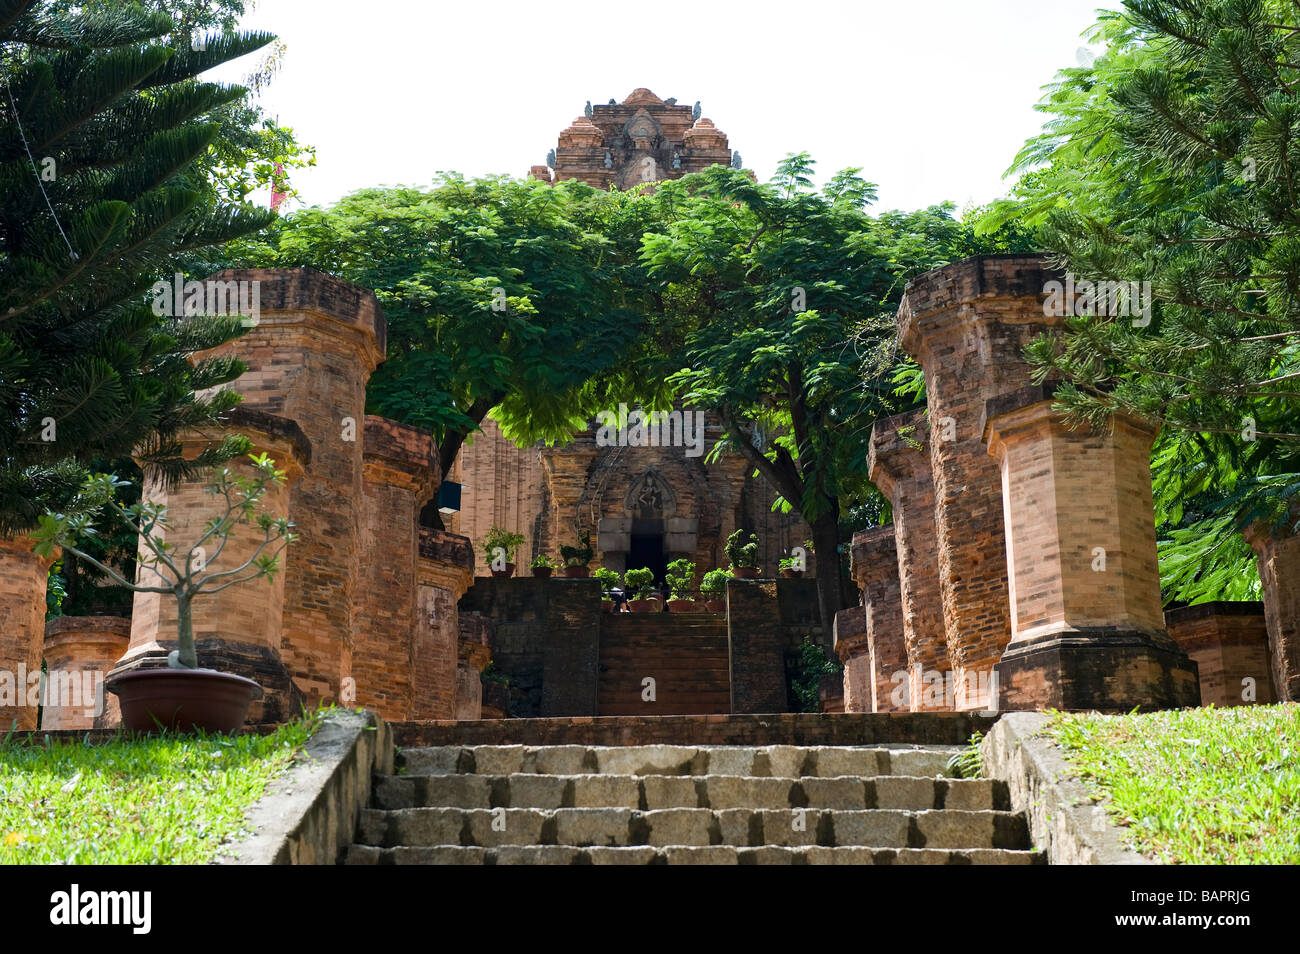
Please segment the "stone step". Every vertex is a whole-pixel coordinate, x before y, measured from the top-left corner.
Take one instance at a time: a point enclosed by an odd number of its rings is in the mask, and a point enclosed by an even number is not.
[[[753,846],[861,846],[879,848],[975,849],[980,848],[1029,849],[1026,821],[1021,815],[1000,811],[931,810],[914,812],[882,809],[851,811],[808,809],[673,809],[641,811],[624,808],[515,809],[410,808],[389,811],[367,808],[361,815],[356,842],[379,847],[455,845],[489,847],[508,845],[543,846]]]
[[[651,810],[683,808],[736,809],[787,809],[797,807],[844,810],[893,809],[917,811],[933,809],[1010,810],[1010,799],[1006,783],[997,780],[921,778],[907,776],[767,778],[720,775],[624,775],[608,774],[546,775],[519,773],[508,775],[446,775],[384,776],[376,779],[372,807],[385,810],[425,807],[487,809],[500,807],[541,809],[606,807]]]
[[[1045,854],[1035,851],[1000,849],[898,849],[886,848],[803,846],[799,847],[673,846],[662,848],[648,846],[618,847],[529,846],[470,847],[448,846],[382,848],[366,845],[351,845],[345,857],[345,864],[456,865],[560,864],[625,865],[662,865],[666,864],[709,865],[764,864],[817,865],[852,864],[1023,865],[1046,864]]]
[[[443,746],[403,749],[400,759],[408,776],[467,774],[500,775],[529,774],[556,775],[604,774],[619,775],[718,775],[791,778],[896,775],[917,777],[948,776],[946,762],[961,746],[894,747],[788,746],[728,746],[706,747],[663,745],[598,746],[565,745],[559,746],[481,745],[477,746]]]

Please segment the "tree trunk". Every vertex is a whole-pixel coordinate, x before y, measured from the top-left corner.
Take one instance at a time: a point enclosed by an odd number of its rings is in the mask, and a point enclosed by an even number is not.
[[[178,609],[178,652],[177,659],[181,668],[197,668],[197,657],[193,633],[192,610],[192,598],[188,595],[177,595]]]
[[[845,608],[843,586],[838,548],[839,537],[837,508],[832,508],[811,523],[815,555],[818,602],[824,640],[827,647],[833,646],[833,630],[835,615],[838,611]]]

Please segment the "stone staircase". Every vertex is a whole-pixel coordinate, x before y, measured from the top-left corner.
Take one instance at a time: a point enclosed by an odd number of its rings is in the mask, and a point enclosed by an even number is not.
[[[946,762],[957,747],[934,745],[812,746],[552,745],[469,745],[408,748],[399,757],[398,775],[377,777],[371,808],[364,810],[346,864],[1038,864],[1046,858],[1031,848],[1024,816],[1010,812],[1006,784],[995,780],[946,778]]]

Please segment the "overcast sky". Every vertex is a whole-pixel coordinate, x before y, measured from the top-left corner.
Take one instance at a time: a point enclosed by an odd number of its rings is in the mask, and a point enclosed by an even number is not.
[[[818,162],[819,178],[850,165],[881,186],[878,208],[913,209],[948,199],[962,206],[990,201],[1010,187],[1002,176],[1023,141],[1041,129],[1042,116],[1032,108],[1058,69],[1075,64],[1085,46],[1082,35],[1106,0],[806,0],[778,6],[744,2],[653,5],[622,2],[501,3],[488,0],[259,0],[244,25],[276,32],[289,46],[283,68],[261,99],[262,106],[318,150],[318,167],[296,174],[305,203],[327,203],[356,188],[382,184],[427,184],[437,170],[521,175],[544,158],[585,102],[621,101],[637,86],[688,104],[697,101],[762,180],[784,154],[806,149]],[[223,69],[217,78],[236,80],[248,71],[257,53]]]

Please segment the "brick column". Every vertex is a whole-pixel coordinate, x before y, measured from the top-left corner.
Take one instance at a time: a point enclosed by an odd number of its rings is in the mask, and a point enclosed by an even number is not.
[[[431,496],[439,478],[435,444],[428,432],[370,415],[365,420],[361,515],[361,564],[352,617],[353,635],[352,675],[355,691],[355,705],[373,709],[389,722],[410,719],[413,702],[419,532],[419,512]]]
[[[923,410],[919,409],[875,422],[868,459],[869,477],[891,502],[895,534],[904,637],[910,669],[921,666],[922,671],[946,673],[954,669],[953,680],[962,685],[961,668],[949,650],[942,609],[935,513],[934,485],[931,467],[929,423]]]
[[[294,419],[313,445],[311,466],[292,492],[291,514],[301,536],[286,572],[282,649],[284,661],[311,706],[320,700],[339,700],[343,678],[351,676],[352,612],[360,569],[362,450],[366,382],[385,353],[386,324],[373,292],[309,268],[222,271],[211,280],[258,282],[260,309],[259,322],[240,338],[212,352],[234,354],[250,367],[233,386],[245,397],[245,406]]]
[[[300,714],[303,699],[282,658],[282,624],[290,569],[304,557],[301,537],[281,554],[281,570],[269,579],[256,579],[198,596],[193,603],[193,633],[200,666],[247,676],[261,684],[265,695],[251,704],[248,723],[279,723]],[[312,447],[295,422],[241,406],[225,415],[226,433],[248,437],[255,453],[266,453],[285,474],[285,484],[269,487],[260,508],[274,518],[295,518],[290,504],[294,490],[312,456]],[[142,498],[167,506],[168,527],[161,537],[179,553],[186,553],[205,531],[207,523],[225,510],[221,499],[207,491],[211,476],[206,468],[168,488],[155,477],[145,479]],[[167,654],[177,647],[177,601],[169,594],[135,593],[129,645],[112,673],[165,666]],[[238,567],[249,559],[266,536],[254,523],[236,524],[218,555],[219,542],[206,546],[208,571],[221,572]],[[182,435],[183,454],[191,460],[212,444],[216,435],[209,432]],[[143,585],[159,585],[161,577],[141,564],[136,581]],[[236,458],[226,465],[237,473],[252,474],[247,458]]]
[[[410,719],[455,719],[459,629],[457,602],[473,584],[474,553],[470,541],[462,536],[428,528],[419,528],[418,584],[414,658],[413,703]]]
[[[113,728],[121,722],[117,695],[105,692],[103,686],[106,676],[127,647],[131,624],[128,618],[110,616],[60,617],[48,621],[45,626],[44,657],[46,672],[46,690],[42,701],[41,728],[86,730],[94,728]]]
[[[789,706],[785,660],[786,643],[782,629],[777,583],[773,580],[728,579],[726,586],[731,714],[787,712]]]
[[[1247,529],[1244,535],[1256,553],[1260,578],[1262,583],[1265,616],[1269,638],[1274,684],[1279,701],[1300,702],[1300,537],[1275,537],[1265,525],[1256,525]]]
[[[836,654],[844,666],[842,681],[843,712],[865,713],[875,711],[874,678],[871,668],[870,648],[866,625],[866,615],[864,606],[857,606],[837,612],[834,623],[834,646]]]
[[[576,716],[595,716],[598,710],[599,649],[603,612],[600,583],[593,579],[561,579],[541,581],[548,592],[546,624],[542,634],[542,685],[540,712],[541,717]],[[517,588],[522,581],[502,580],[503,584]]]
[[[1165,615],[1169,635],[1197,665],[1202,705],[1233,706],[1248,704],[1267,704],[1276,702],[1264,605],[1259,602],[1211,602],[1168,610]]]
[[[477,720],[483,717],[483,686],[481,675],[492,660],[492,620],[480,615],[462,614],[459,618],[457,685],[455,719],[460,720]]]
[[[986,432],[989,454],[999,463],[1003,492],[1012,638],[997,667],[1000,707],[1012,709],[1060,708],[1123,711],[1196,705],[1200,699],[1195,666],[1166,634],[1160,588],[1148,457],[1155,430],[1135,420],[1117,416],[1110,434],[1093,434],[1087,427],[1069,431],[1052,410],[1051,388],[1029,387],[988,402]]]
[[[1011,634],[1002,520],[1001,484],[996,465],[989,457],[980,431],[985,400],[1029,384],[1029,370],[1021,354],[1026,343],[1060,320],[1044,317],[1045,284],[1054,278],[1041,256],[979,256],[923,274],[908,285],[897,316],[901,346],[918,361],[925,372],[934,486],[938,565],[946,639],[951,662],[967,682],[955,688],[955,697],[964,708],[985,708],[986,701],[978,690],[981,679],[986,687]]]
[[[854,534],[851,546],[851,572],[861,591],[864,607],[869,659],[867,666],[872,675],[873,704],[869,712],[918,711],[924,708],[923,671],[909,667],[905,641],[895,528],[893,524]]]
[[[7,733],[12,726],[20,730],[31,730],[37,727],[40,669],[44,628],[48,569],[55,558],[41,559],[32,552],[34,541],[25,535],[11,538],[0,537],[0,734]]]

